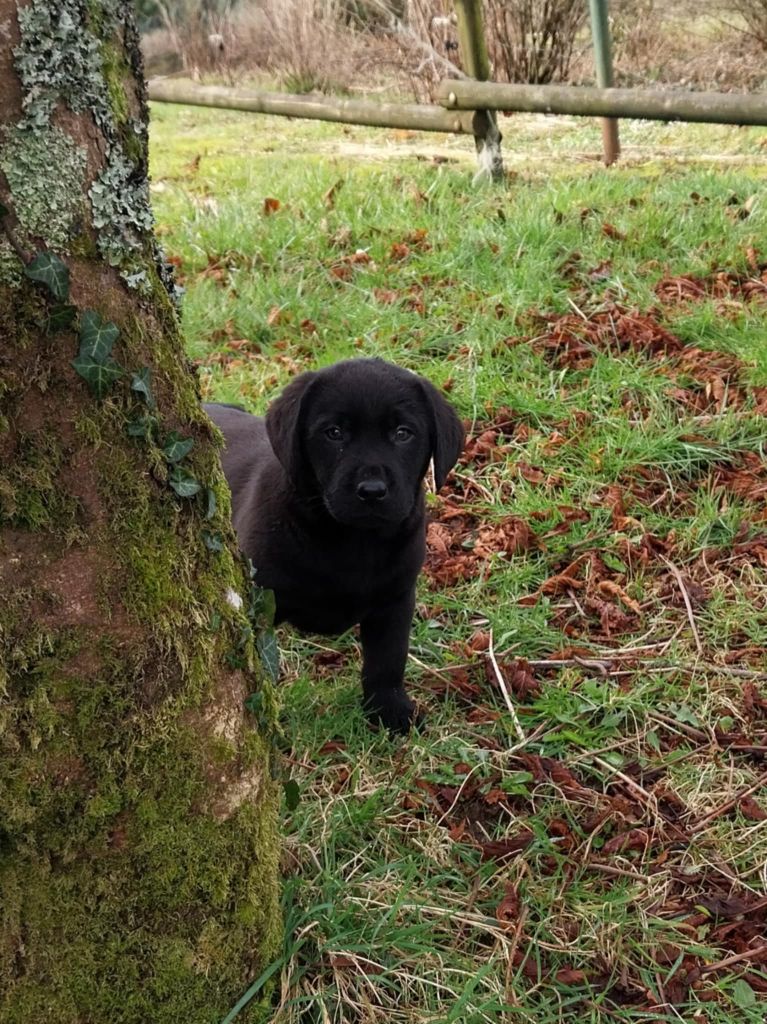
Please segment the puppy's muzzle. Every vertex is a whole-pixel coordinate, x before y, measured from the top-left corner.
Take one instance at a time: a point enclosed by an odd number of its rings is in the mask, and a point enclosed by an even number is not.
[[[360,482],[357,487],[357,495],[360,500],[369,504],[374,504],[386,498],[388,492],[388,488],[384,480],[380,479],[367,479]]]

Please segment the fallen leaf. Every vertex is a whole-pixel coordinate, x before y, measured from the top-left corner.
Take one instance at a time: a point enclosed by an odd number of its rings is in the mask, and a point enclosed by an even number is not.
[[[337,194],[344,185],[344,179],[339,179],[329,187],[323,195],[323,202],[326,207],[331,208],[335,207],[335,199]]]
[[[581,970],[570,968],[564,968],[556,971],[555,978],[557,983],[565,986],[576,985],[581,985],[587,982],[587,976],[585,972]]]
[[[520,912],[521,904],[519,894],[516,888],[511,883],[506,883],[505,888],[505,895],[496,908],[495,914],[496,918],[501,925],[506,926],[512,925],[518,920]]]
[[[523,852],[530,844],[534,837],[532,832],[528,830],[522,830],[515,836],[496,841],[488,841],[479,843],[480,852],[482,861],[494,860],[502,861]]]
[[[623,232],[619,231],[611,222],[604,222],[601,228],[602,234],[611,239],[616,240],[625,240],[626,236]]]
[[[767,820],[767,813],[755,799],[753,796],[742,797],[738,805],[740,811],[748,820],[755,821],[762,821]]]
[[[641,608],[637,602],[628,596],[624,590],[618,584],[611,580],[601,580],[597,585],[597,589],[600,594],[617,598],[619,600],[636,615],[641,615]]]

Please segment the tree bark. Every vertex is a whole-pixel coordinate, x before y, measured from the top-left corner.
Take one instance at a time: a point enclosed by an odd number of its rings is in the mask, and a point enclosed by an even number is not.
[[[0,729],[0,1019],[6,1024],[217,1024],[276,954],[279,938],[275,702],[256,653],[268,615],[264,595],[252,588],[229,525],[229,497],[217,457],[220,438],[201,409],[196,379],[185,360],[167,271],[152,234],[147,181],[147,109],[138,40],[127,0],[0,0]],[[261,1018],[252,1006],[237,1021]]]

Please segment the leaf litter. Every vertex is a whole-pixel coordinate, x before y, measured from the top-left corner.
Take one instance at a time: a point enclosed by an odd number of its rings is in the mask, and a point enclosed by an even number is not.
[[[536,857],[537,870],[559,877],[564,867],[570,882],[596,873],[609,889],[611,879],[636,877],[661,893],[649,912],[679,932],[679,941],[650,945],[645,954],[666,979],[652,991],[632,969],[595,962],[593,969],[565,968],[539,951],[533,962],[524,936],[523,898],[508,882],[494,912],[505,929],[517,929],[513,966],[538,983],[549,973],[559,985],[600,991],[608,1006],[631,1007],[650,1013],[721,998],[715,979],[731,970],[741,971],[745,992],[767,994],[767,900],[714,855],[722,824],[735,818],[758,825],[767,819],[764,787],[702,813],[697,802],[677,793],[667,759],[691,746],[681,709],[649,735],[663,760],[653,769],[651,748],[610,776],[611,763],[598,759],[580,771],[560,759],[524,751],[504,756],[504,770],[471,773],[454,785],[418,778],[404,796],[403,809],[419,820],[437,820],[456,845],[476,850],[480,861],[506,865],[542,845],[554,846],[557,854]],[[507,407],[472,425],[462,461],[433,505],[427,536],[426,574],[433,589],[450,588],[488,571],[496,558],[534,557],[550,569],[536,589],[518,600],[524,607],[546,602],[550,623],[577,645],[534,664],[511,655],[499,658],[499,668],[524,720],[561,665],[599,665],[600,674],[628,688],[635,672],[658,668],[673,675],[726,672],[731,664],[764,665],[764,649],[741,638],[741,649],[704,650],[702,664],[678,665],[670,658],[632,656],[625,640],[654,622],[677,637],[692,615],[704,613],[724,578],[743,589],[745,569],[767,568],[767,532],[752,529],[766,518],[767,462],[762,451],[743,451],[706,462],[685,479],[674,481],[658,467],[638,466],[600,494],[614,533],[612,556],[602,543],[552,550],[554,540],[567,535],[574,523],[590,523],[590,511],[560,506],[561,524],[543,533],[532,516],[488,519],[488,475],[501,468],[506,479],[516,471],[530,486],[555,488],[560,474],[517,460],[515,441],[531,436],[524,417]],[[587,372],[600,352],[634,353],[652,361],[669,381],[665,396],[688,416],[767,413],[766,389],[747,385],[743,364],[735,356],[683,343],[662,321],[662,310],[641,311],[612,302],[588,315],[565,314],[538,318],[543,330],[530,339],[533,349],[560,369]],[[648,508],[683,508],[704,493],[749,502],[753,513],[728,544],[706,546],[695,555],[678,550],[673,530],[659,537],[642,526]],[[689,731],[696,739],[684,757],[744,757],[756,767],[767,760],[767,672],[742,681],[734,728]],[[485,636],[481,630],[454,656],[466,660],[423,678],[427,690],[455,700],[473,726],[497,730],[499,719]],[[757,277],[720,272],[710,279],[664,278],[655,292],[664,305],[708,297],[759,301],[767,295],[767,271],[760,265]],[[571,422],[550,429],[549,457],[567,443]],[[556,792],[569,811],[546,814],[539,792]],[[701,842],[713,858],[712,867],[689,867]],[[490,733],[485,748],[503,755]],[[764,608],[763,583],[754,590]],[[685,562],[683,572],[675,568],[673,558]],[[517,784],[507,785],[510,767]]]

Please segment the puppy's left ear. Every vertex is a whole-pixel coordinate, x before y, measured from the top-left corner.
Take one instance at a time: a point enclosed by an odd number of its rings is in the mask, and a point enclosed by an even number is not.
[[[316,371],[305,372],[294,378],[280,395],[269,406],[265,419],[267,434],[273,450],[289,479],[295,482],[302,478],[305,459],[303,445],[303,425],[310,391],[317,378]]]
[[[431,420],[432,455],[434,463],[435,486],[438,491],[442,487],[449,472],[457,461],[463,449],[465,438],[464,427],[453,408],[438,389],[426,379],[420,378],[421,387],[424,393]]]

